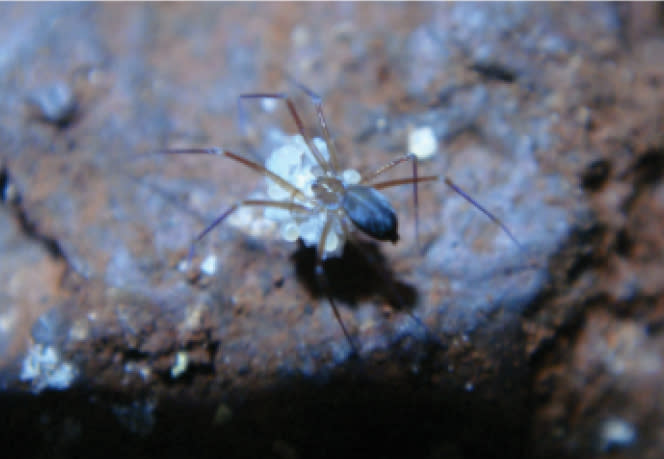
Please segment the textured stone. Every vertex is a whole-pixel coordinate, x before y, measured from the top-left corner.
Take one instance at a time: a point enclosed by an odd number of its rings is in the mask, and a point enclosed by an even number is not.
[[[197,439],[181,449],[189,454],[333,456],[362,441],[371,455],[459,456],[579,454],[662,450],[643,419],[661,420],[661,407],[646,415],[638,403],[638,387],[657,400],[661,256],[662,76],[662,41],[641,7],[597,5],[463,4],[439,4],[217,5],[3,4],[0,75],[3,197],[1,244],[8,248],[0,268],[4,288],[0,313],[1,379],[4,389],[36,390],[32,379],[20,381],[21,365],[33,345],[52,350],[76,371],[75,387],[62,393],[5,400],[26,432],[47,412],[47,434],[29,447],[69,455],[134,434],[130,456],[146,444],[177,450],[174,438]],[[320,135],[311,102],[282,76],[283,69],[319,93],[344,166],[368,172],[406,152],[409,133],[418,126],[431,126],[440,151],[420,164],[420,173],[447,176],[505,222],[524,249],[441,181],[419,186],[420,248],[416,243],[411,189],[407,186],[384,190],[399,214],[399,244],[358,243],[325,264],[331,293],[360,352],[355,358],[314,274],[315,251],[271,236],[255,237],[228,221],[197,244],[192,267],[187,262],[190,242],[210,221],[239,199],[265,192],[265,178],[225,157],[148,155],[163,148],[220,146],[261,162],[295,126],[284,106],[248,103],[246,124],[237,123],[237,95],[256,91],[292,93],[309,133]],[[604,409],[595,404],[614,392],[631,401],[622,409]],[[408,176],[411,168],[401,165],[384,179]],[[588,372],[599,372],[608,383],[592,384]],[[393,432],[412,434],[413,442],[400,441]],[[581,417],[571,422],[570,399]]]

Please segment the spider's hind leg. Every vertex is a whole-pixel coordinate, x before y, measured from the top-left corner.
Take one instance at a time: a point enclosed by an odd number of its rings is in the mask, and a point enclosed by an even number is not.
[[[323,290],[329,301],[336,319],[340,326],[351,348],[353,355],[357,356],[359,353],[354,341],[351,336],[342,319],[337,306],[332,296],[332,292],[329,283],[327,274],[324,269],[323,262],[324,258],[326,241],[334,220],[330,218],[328,218],[323,228],[317,250],[317,254],[315,270],[316,279],[319,285]]]
[[[387,188],[391,186],[408,183],[412,183],[413,187],[413,198],[416,244],[419,250],[420,246],[419,213],[418,182],[436,178],[428,177],[421,180],[418,176],[417,158],[413,153],[409,153],[396,158],[379,168],[375,171],[362,177],[361,184],[367,184],[372,181],[377,177],[398,165],[409,160],[412,165],[412,177],[408,180],[397,180],[384,182],[380,184],[373,184],[374,188],[378,189],[377,185],[381,185],[380,188]]]

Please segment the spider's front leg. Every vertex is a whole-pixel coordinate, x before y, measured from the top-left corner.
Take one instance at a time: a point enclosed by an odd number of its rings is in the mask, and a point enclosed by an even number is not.
[[[292,100],[286,94],[280,93],[251,93],[238,96],[238,109],[240,122],[243,126],[246,121],[246,116],[241,102],[250,99],[257,99],[280,100],[285,102],[292,117],[297,127],[298,131],[312,153],[317,163],[324,171],[331,172],[332,166],[326,160],[309,135],[306,134],[302,120],[298,113]]]

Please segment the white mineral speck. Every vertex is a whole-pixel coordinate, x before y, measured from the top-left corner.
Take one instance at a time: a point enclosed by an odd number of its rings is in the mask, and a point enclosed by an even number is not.
[[[183,272],[184,272],[188,271],[190,263],[189,260],[185,259],[187,260],[182,260],[178,263],[177,267],[178,271]]]
[[[175,364],[171,368],[171,377],[176,378],[183,374],[187,370],[189,361],[188,355],[185,351],[181,351],[176,354]]]
[[[300,47],[304,46],[309,42],[310,38],[309,31],[306,26],[299,24],[292,29],[291,36],[291,40],[296,47]]]
[[[265,99],[261,99],[261,106],[265,112],[273,112],[276,108],[277,104],[277,100],[272,98],[263,98]]]
[[[52,346],[45,347],[40,344],[35,344],[30,349],[27,355],[23,361],[20,379],[23,381],[31,381],[33,392],[38,393],[47,388],[62,390],[70,386],[76,376],[76,368],[70,363],[62,361],[59,352]]]
[[[217,269],[217,257],[214,255],[208,255],[203,261],[200,266],[200,271],[209,276],[214,275]]]
[[[423,126],[425,127],[417,128],[410,132],[408,142],[408,148],[409,152],[415,155],[418,159],[423,160],[432,157],[436,152],[438,148],[438,143],[435,134],[430,126]]]
[[[6,312],[0,314],[0,333],[9,333],[13,331],[16,323],[17,317],[16,309],[7,308]],[[4,298],[1,299],[4,300]]]
[[[602,450],[608,450],[616,448],[623,448],[628,446],[633,443],[636,438],[636,429],[632,424],[620,418],[611,418],[603,423],[601,430],[601,438],[600,438]]]

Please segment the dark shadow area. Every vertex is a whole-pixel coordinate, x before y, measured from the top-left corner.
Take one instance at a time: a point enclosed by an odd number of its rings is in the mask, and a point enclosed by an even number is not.
[[[323,386],[302,380],[294,380],[280,388],[244,397],[244,402],[204,402],[182,399],[160,400],[150,414],[141,410],[139,404],[114,392],[72,391],[43,393],[39,396],[6,393],[0,396],[0,433],[5,457],[57,458],[94,457],[153,458],[207,457],[240,458],[330,458],[336,457],[425,458],[482,458],[507,457],[517,459],[524,457],[530,416],[522,396],[517,389],[498,400],[486,398],[477,393],[433,387],[420,378],[404,381],[385,381],[380,384],[349,378],[346,374]]]
[[[294,262],[296,275],[298,279],[313,296],[322,297],[328,294],[334,298],[352,305],[362,300],[374,297],[380,297],[396,310],[411,310],[417,302],[418,296],[415,287],[398,280],[390,269],[388,261],[380,251],[379,246],[373,242],[363,241],[350,241],[345,244],[342,256],[337,258],[331,258],[323,262],[323,268],[326,274],[330,291],[326,292],[317,280],[315,272],[316,264],[316,247],[306,247],[302,242],[298,240],[298,248],[291,258]]]

